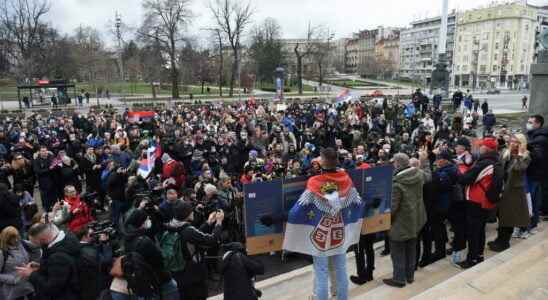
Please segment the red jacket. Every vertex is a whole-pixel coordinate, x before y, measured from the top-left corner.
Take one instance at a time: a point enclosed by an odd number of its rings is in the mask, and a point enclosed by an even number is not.
[[[479,204],[484,209],[491,209],[496,206],[487,199],[486,192],[492,182],[494,170],[494,165],[497,160],[496,153],[494,154],[488,154],[482,157],[465,173],[460,176],[459,181],[461,184],[465,185],[465,192],[466,200]]]
[[[163,165],[161,180],[164,181],[170,178],[174,178],[176,184],[168,186],[168,188],[173,188],[178,190],[184,185],[186,177],[184,167],[182,163],[178,161],[174,160],[170,160]]]
[[[68,223],[68,227],[71,232],[77,232],[84,227],[89,223],[95,220],[91,213],[91,209],[89,207],[86,203],[81,201],[79,196],[74,197],[65,197],[65,202],[67,202],[69,206],[69,211],[71,215],[71,219]]]

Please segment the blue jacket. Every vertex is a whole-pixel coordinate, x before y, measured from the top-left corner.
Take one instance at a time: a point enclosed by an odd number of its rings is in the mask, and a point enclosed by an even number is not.
[[[438,195],[434,199],[433,208],[440,212],[447,212],[449,208],[451,201],[453,190],[457,182],[457,178],[458,172],[457,167],[453,164],[449,164],[441,168],[438,168],[433,172],[432,177],[432,183]]]
[[[496,123],[496,118],[494,114],[492,113],[487,113],[483,118],[483,125],[489,127],[493,127]]]

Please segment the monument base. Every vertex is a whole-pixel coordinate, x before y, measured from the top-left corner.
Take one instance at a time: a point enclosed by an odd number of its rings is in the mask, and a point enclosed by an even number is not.
[[[529,114],[538,114],[543,116],[548,121],[548,63],[538,63],[531,65],[531,72],[530,93],[529,110]]]

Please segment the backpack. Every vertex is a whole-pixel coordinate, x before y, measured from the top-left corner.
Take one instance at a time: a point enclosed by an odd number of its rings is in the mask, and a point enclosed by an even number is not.
[[[505,170],[503,164],[498,160],[493,166],[493,173],[491,182],[489,186],[485,189],[485,194],[489,202],[496,204],[500,202],[502,197],[502,193],[504,188],[504,184]]]
[[[186,260],[183,253],[184,243],[178,232],[165,231],[161,236],[159,240],[161,250],[165,266],[170,272],[179,272],[184,270],[186,264]]]
[[[124,276],[127,282],[127,287],[131,294],[140,297],[152,297],[160,295],[160,287],[161,285],[159,279],[157,278],[153,269],[146,261],[142,255],[134,251],[125,255],[121,262],[121,264]],[[137,244],[143,239],[140,237]]]

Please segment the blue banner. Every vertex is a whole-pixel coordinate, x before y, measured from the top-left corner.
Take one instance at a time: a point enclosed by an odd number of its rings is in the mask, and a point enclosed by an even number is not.
[[[274,216],[280,215],[283,211],[282,193],[282,180],[276,180],[269,182],[263,182],[244,185],[245,209],[245,221],[246,236],[249,237],[261,236],[279,233],[279,234],[283,234],[283,224],[276,224],[273,226],[265,226],[260,222],[260,218],[265,215]]]

